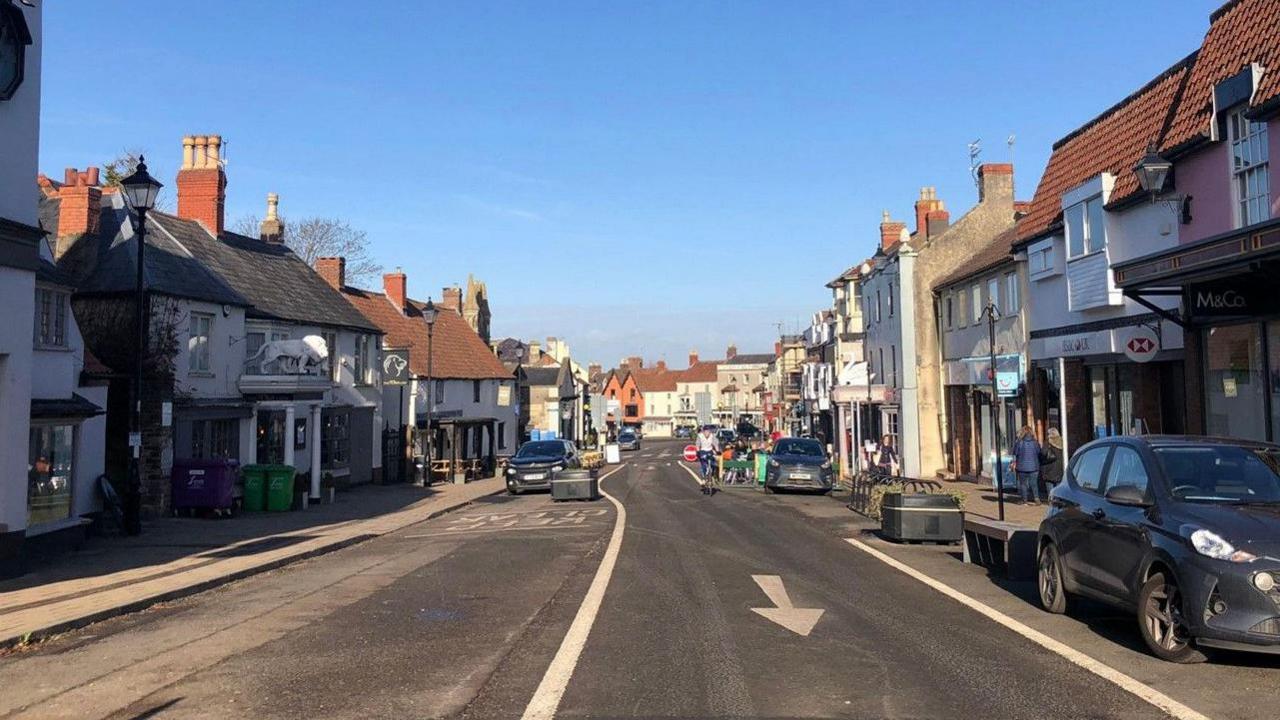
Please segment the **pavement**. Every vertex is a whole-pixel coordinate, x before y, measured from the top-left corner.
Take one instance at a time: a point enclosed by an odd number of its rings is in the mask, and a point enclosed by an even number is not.
[[[769,495],[742,487],[703,497],[677,457],[680,445],[649,441],[601,482],[614,501],[554,503],[544,494],[482,497],[454,513],[402,526],[366,542],[61,635],[0,660],[0,718],[409,717],[828,717],[1147,718],[1271,718],[1278,657],[1226,654],[1197,667],[1163,663],[1144,652],[1132,616],[1086,604],[1069,616],[1052,616],[1036,608],[1031,583],[1010,583],[957,560],[958,547],[891,544],[876,537],[873,523],[847,510],[839,496]]]
[[[427,489],[410,486],[363,486],[339,494],[333,504],[314,505],[304,512],[276,513],[245,513],[230,519],[166,518],[149,521],[137,537],[93,537],[77,552],[56,556],[26,575],[0,582],[0,648],[41,639],[49,635],[201,591],[312,556],[333,551],[427,519],[504,490],[501,478],[491,478],[462,485],[442,485]]]

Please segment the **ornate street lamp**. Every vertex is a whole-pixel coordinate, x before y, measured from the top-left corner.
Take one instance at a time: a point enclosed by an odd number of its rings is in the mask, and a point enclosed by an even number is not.
[[[124,532],[129,535],[138,535],[141,531],[141,494],[142,490],[140,461],[141,445],[141,401],[144,357],[147,343],[147,318],[144,282],[144,265],[146,242],[146,213],[153,208],[162,184],[149,175],[143,156],[139,156],[139,162],[132,173],[121,181],[126,200],[136,214],[137,247],[135,285],[135,324],[133,376],[130,389],[130,425],[129,444],[131,449],[126,490],[124,494]]]
[[[1134,172],[1142,189],[1150,195],[1152,203],[1160,202],[1166,205],[1178,218],[1180,223],[1185,224],[1191,222],[1190,206],[1191,196],[1174,193],[1166,195],[1162,195],[1172,170],[1173,164],[1160,155],[1155,142],[1150,142],[1144,155],[1134,168]]]
[[[422,316],[427,326],[428,339],[427,375],[426,380],[427,386],[426,431],[427,435],[426,458],[427,473],[426,485],[430,485],[432,480],[435,432],[432,426],[432,420],[434,400],[433,361],[433,343],[434,325],[437,320],[439,312],[430,297],[422,311]]]

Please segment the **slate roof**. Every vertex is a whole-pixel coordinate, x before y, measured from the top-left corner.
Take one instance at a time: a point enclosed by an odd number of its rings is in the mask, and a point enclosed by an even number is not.
[[[197,222],[162,213],[152,212],[157,224],[180,244],[248,301],[247,316],[353,329],[377,333],[379,328],[358,311],[288,247],[228,232],[215,239]]]
[[[1116,179],[1108,205],[1124,201],[1140,190],[1133,168],[1145,153],[1148,141],[1159,141],[1195,57],[1193,52],[1131,95],[1057,142],[1025,216],[1018,222],[1017,242],[1028,242],[1054,230],[1061,225],[1061,195],[1100,173],[1110,172]]]
[[[1254,109],[1271,110],[1280,104],[1280,0],[1234,0],[1223,5],[1210,16],[1210,24],[1188,79],[1185,91],[1161,149],[1174,149],[1193,144],[1208,137],[1212,118],[1214,85],[1234,75],[1253,62],[1261,64],[1265,69],[1251,102]]]
[[[431,377],[443,379],[512,379],[512,373],[504,367],[488,346],[460,315],[453,311],[440,310],[429,341],[432,357]],[[427,327],[422,315],[423,303],[410,299],[405,312],[401,313],[384,294],[348,287],[338,294],[348,305],[385,333],[384,344],[390,347],[408,347],[410,351],[410,368],[415,376],[427,376],[429,338]]]
[[[526,384],[537,386],[553,386],[559,384],[560,367],[521,366],[521,370]]]
[[[932,287],[935,291],[963,280],[983,274],[1003,264],[1013,262],[1012,251],[1012,244],[1016,241],[1018,234],[1017,227],[1008,229],[997,235],[983,248],[972,257],[968,259],[962,267],[938,280]]]
[[[721,361],[721,364],[728,365],[767,364],[774,361],[776,356],[772,353],[744,354],[740,353],[731,358]]]

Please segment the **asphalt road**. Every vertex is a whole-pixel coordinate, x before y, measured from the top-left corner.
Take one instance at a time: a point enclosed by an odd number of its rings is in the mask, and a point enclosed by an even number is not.
[[[770,496],[740,488],[705,498],[677,460],[677,444],[649,443],[603,484],[627,509],[624,541],[604,598],[559,706],[559,717],[827,717],[1142,718],[1163,716],[1154,707],[854,549],[817,514],[848,515],[835,501],[822,497]],[[546,495],[497,498],[375,540],[145,612],[90,626],[0,662],[0,717],[198,718],[519,717],[531,700],[587,594],[615,524],[616,512],[609,502],[552,504]],[[791,630],[753,610],[776,608],[780,583],[791,606],[814,613],[773,613],[796,627]]]

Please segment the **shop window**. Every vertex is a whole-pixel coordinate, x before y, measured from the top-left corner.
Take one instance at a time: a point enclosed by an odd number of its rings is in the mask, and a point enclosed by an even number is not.
[[[195,459],[238,459],[239,419],[215,419],[213,420],[193,420],[191,426],[191,439],[190,458]]]
[[[321,416],[321,466],[325,469],[349,468],[350,456],[350,413],[346,408],[340,409],[323,409]]]
[[[74,453],[76,426],[69,424],[33,424],[29,431],[28,493],[27,504],[28,525],[32,526],[67,519],[71,514],[74,471]]]
[[[1270,217],[1269,204],[1270,200],[1268,142],[1267,123],[1250,120],[1244,114],[1246,108],[1242,107],[1228,115],[1227,124],[1231,149],[1232,177],[1236,227],[1242,227],[1266,220]]]
[[[257,451],[257,463],[262,464],[281,464],[284,460],[284,443],[286,439],[285,422],[286,417],[284,411],[259,410],[256,433]]]
[[[67,344],[66,334],[68,293],[45,288],[37,288],[35,300],[35,347],[64,348]]]
[[[1205,335],[1205,356],[1206,428],[1209,434],[1261,440],[1266,440],[1265,391],[1266,374],[1263,366],[1262,343],[1260,324],[1247,324],[1213,327]]]
[[[195,373],[209,373],[211,365],[211,351],[210,340],[213,321],[213,315],[201,313],[191,313],[189,321],[189,336],[188,341],[189,371]]]

